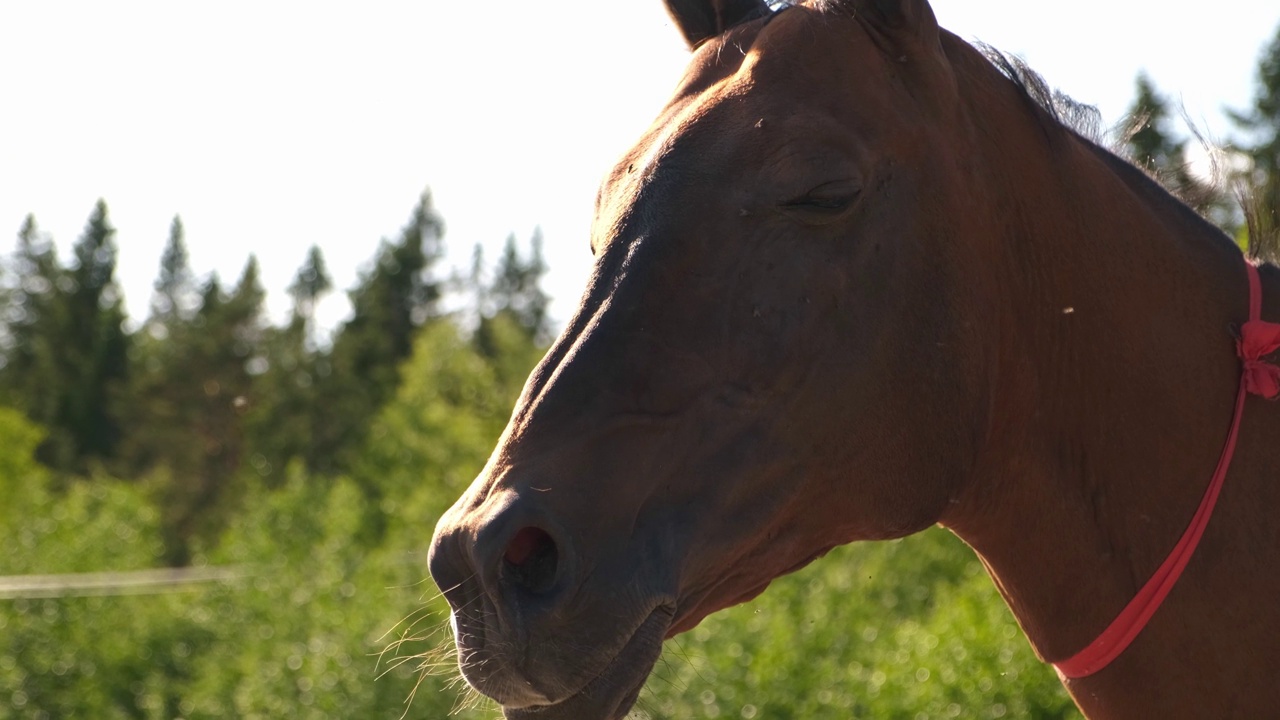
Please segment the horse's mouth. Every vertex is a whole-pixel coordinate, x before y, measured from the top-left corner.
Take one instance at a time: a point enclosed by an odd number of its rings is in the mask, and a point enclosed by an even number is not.
[[[551,705],[532,706],[518,709],[504,708],[504,715],[507,720],[621,720],[635,703],[647,679],[661,652],[662,643],[673,616],[673,608],[661,605],[650,613],[619,652],[597,676],[573,696]]]

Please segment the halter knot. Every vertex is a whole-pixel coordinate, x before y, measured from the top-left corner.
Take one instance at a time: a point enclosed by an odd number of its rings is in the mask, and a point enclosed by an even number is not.
[[[1237,352],[1243,363],[1244,385],[1247,391],[1267,399],[1280,399],[1280,366],[1265,357],[1280,349],[1280,323],[1272,323],[1259,320],[1250,320],[1242,325],[1237,345]]]

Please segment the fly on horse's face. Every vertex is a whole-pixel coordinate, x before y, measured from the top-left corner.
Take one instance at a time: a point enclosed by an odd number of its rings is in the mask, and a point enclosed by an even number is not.
[[[658,656],[663,639],[693,627],[707,614],[758,595],[771,581],[849,540],[900,537],[930,526],[963,490],[985,425],[985,326],[963,319],[984,317],[980,249],[957,238],[982,238],[995,213],[980,198],[956,191],[982,168],[932,12],[922,0],[845,0],[823,8],[796,6],[774,13],[751,2],[669,3],[682,32],[698,47],[673,99],[602,184],[591,242],[596,267],[578,312],[530,379],[503,437],[483,473],[439,522],[431,551],[431,571],[452,605],[461,666],[469,683],[501,703],[508,717],[607,719],[626,714]]]

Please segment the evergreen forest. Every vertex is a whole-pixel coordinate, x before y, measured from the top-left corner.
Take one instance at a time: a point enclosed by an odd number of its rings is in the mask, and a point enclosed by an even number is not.
[[[454,666],[447,608],[426,572],[426,550],[436,520],[477,474],[499,434],[527,375],[556,334],[543,287],[542,237],[511,238],[491,263],[478,251],[468,272],[444,269],[445,222],[424,192],[397,234],[380,242],[349,295],[352,314],[329,333],[317,327],[315,305],[334,289],[320,247],[309,250],[288,290],[293,308],[283,322],[270,322],[254,257],[231,283],[190,267],[182,219],[174,217],[145,317],[127,319],[115,273],[117,238],[106,201],[95,204],[68,255],[28,216],[0,273],[0,718],[494,718],[496,707],[468,692]],[[720,613],[670,642],[632,717],[646,720],[708,718],[1078,718],[1052,670],[1038,661],[975,555],[951,534],[935,528],[906,540],[839,548],[820,562],[776,582],[760,599]],[[1236,113],[1226,175],[1254,201],[1244,213],[1229,188],[1188,171],[1194,133],[1179,129],[1176,107],[1145,77],[1139,77],[1122,150],[1236,239],[1259,247],[1280,233],[1280,40],[1278,33],[1259,61],[1255,103]]]

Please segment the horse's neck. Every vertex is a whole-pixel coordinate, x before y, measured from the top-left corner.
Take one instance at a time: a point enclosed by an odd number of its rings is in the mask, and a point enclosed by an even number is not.
[[[1243,321],[1248,291],[1240,253],[1145,184],[1082,143],[1066,168],[1054,168],[1080,195],[1024,238],[1027,267],[1045,262],[1006,315],[990,444],[969,497],[945,522],[977,549],[1038,652],[1047,660],[1060,661],[1080,650],[1108,625],[1173,548],[1202,497],[1225,441],[1240,372],[1229,328]],[[1245,414],[1239,452],[1218,509],[1198,553],[1220,564],[1193,560],[1181,582],[1197,588],[1174,593],[1140,639],[1106,674],[1071,685],[1082,706],[1151,710],[1132,689],[1113,699],[1108,677],[1140,682],[1142,671],[1167,671],[1169,662],[1186,662],[1159,654],[1183,642],[1198,642],[1197,604],[1234,589],[1207,587],[1234,562],[1230,544],[1265,534],[1258,522],[1271,512],[1249,514],[1257,500],[1280,501],[1280,494],[1262,488],[1266,468],[1280,468],[1279,443],[1264,437],[1280,438],[1280,408],[1255,400]],[[1280,273],[1265,273],[1267,313],[1280,319]],[[1276,562],[1274,541],[1267,549],[1248,548],[1250,561]]]

